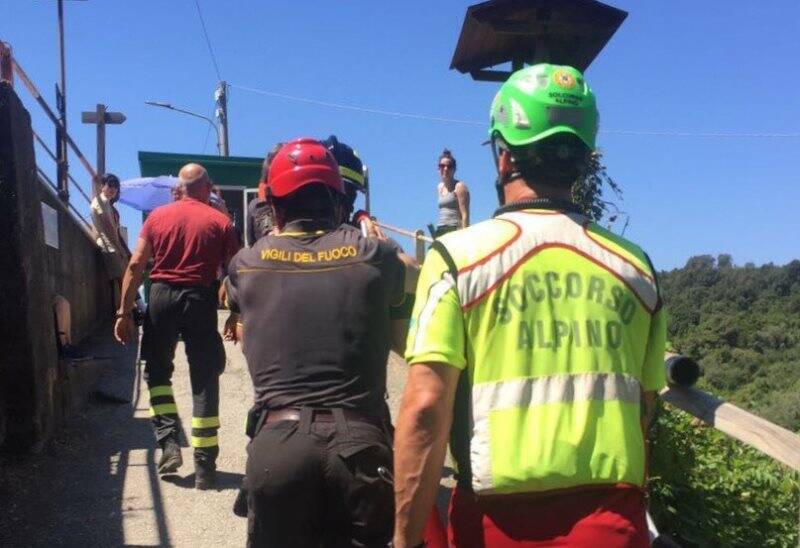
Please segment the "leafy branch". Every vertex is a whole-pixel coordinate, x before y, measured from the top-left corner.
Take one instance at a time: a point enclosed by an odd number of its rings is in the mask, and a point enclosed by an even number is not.
[[[599,150],[591,152],[585,174],[573,185],[572,192],[573,201],[581,207],[589,217],[597,222],[604,220],[608,222],[609,227],[622,217],[626,218],[622,233],[627,227],[629,219],[628,214],[620,209],[614,201],[604,199],[604,192],[610,190],[615,200],[622,200],[622,190],[618,183],[608,174],[607,169],[603,162],[603,153]]]

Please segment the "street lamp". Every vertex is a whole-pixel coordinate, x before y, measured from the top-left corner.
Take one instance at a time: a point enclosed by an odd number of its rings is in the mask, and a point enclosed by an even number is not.
[[[152,106],[164,108],[189,115],[206,121],[214,128],[217,138],[217,143],[218,153],[221,154],[222,150],[219,129],[212,119],[202,115],[183,109],[174,106],[168,102],[158,101],[145,101],[145,104]]]

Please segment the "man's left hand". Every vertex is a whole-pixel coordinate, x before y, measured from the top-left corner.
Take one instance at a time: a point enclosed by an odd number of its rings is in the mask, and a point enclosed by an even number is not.
[[[238,332],[237,333],[238,314],[231,313],[226,320],[223,330],[223,339],[227,341],[231,341],[235,344],[239,341]]]
[[[376,220],[369,216],[369,214],[362,210],[360,210],[354,214],[354,219],[360,228],[366,233],[366,237],[371,238],[375,238],[379,240],[386,241],[389,239],[382,230]]]

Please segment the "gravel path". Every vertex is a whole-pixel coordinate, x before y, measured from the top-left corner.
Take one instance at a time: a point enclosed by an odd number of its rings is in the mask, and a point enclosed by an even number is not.
[[[218,489],[211,491],[195,491],[191,448],[183,448],[184,464],[176,478],[169,481],[159,479],[155,467],[157,454],[149,421],[148,396],[130,348],[124,349],[108,342],[102,352],[115,354],[120,358],[110,362],[101,386],[102,392],[131,398],[131,403],[115,403],[98,396],[64,427],[42,453],[18,461],[4,456],[0,467],[0,546],[244,546],[247,520],[232,515],[231,508],[244,471],[246,438],[243,426],[252,397],[250,380],[240,348],[226,342],[227,366],[221,380],[220,415],[222,426],[219,432],[221,452],[218,462]],[[173,383],[176,401],[186,429],[191,417],[191,394],[185,355],[180,344],[176,356]],[[390,406],[395,414],[405,381],[406,363],[393,353],[388,363]]]

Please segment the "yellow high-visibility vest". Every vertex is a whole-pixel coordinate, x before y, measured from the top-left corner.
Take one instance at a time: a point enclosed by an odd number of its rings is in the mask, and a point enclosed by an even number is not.
[[[663,355],[667,327],[654,269],[643,250],[593,223],[583,215],[549,210],[518,210],[442,237],[429,253],[422,268],[408,339],[406,359],[410,363],[445,363],[463,370],[450,445],[457,464],[460,485],[479,493],[539,492],[595,484],[644,484],[644,444],[640,425],[642,392],[659,390],[664,384]]]

